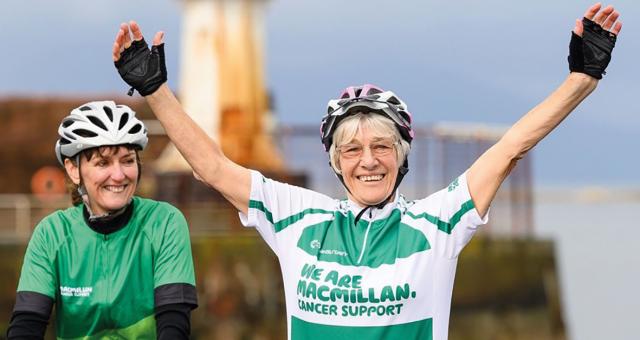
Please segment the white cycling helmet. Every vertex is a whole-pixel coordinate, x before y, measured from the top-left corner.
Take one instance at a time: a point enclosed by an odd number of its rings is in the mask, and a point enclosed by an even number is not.
[[[129,144],[137,147],[142,151],[148,142],[147,131],[142,121],[136,118],[133,110],[124,105],[117,105],[112,101],[97,101],[87,103],[71,111],[69,115],[62,120],[58,130],[59,138],[56,143],[55,150],[58,161],[64,166],[64,158],[70,158],[85,150],[96,147]]]

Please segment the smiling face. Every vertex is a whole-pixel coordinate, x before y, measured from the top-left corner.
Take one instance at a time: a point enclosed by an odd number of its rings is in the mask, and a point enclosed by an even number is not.
[[[65,159],[65,167],[71,179],[77,186],[80,182],[80,177],[88,195],[91,212],[95,215],[101,215],[121,209],[129,203],[136,189],[139,171],[136,150],[123,146],[117,147],[103,147],[95,150],[88,160],[85,156],[80,156],[80,165],[79,169],[70,159]]]
[[[351,200],[362,206],[375,205],[382,202],[392,194],[397,176],[399,166],[395,150],[395,141],[388,137],[378,136],[367,127],[361,126],[353,139],[340,147],[339,156],[341,171],[345,185],[349,189],[348,195]],[[349,154],[354,149],[360,151]]]
[[[392,121],[378,114],[371,114],[357,113],[344,119],[337,128],[333,136],[333,144],[330,149],[331,163],[335,171],[342,176],[349,198],[361,206],[376,205],[384,201],[392,194],[398,174],[398,169],[409,150],[409,144],[401,139],[397,129]]]

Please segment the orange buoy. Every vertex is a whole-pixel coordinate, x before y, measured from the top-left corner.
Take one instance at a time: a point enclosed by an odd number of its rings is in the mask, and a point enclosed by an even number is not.
[[[37,170],[33,175],[31,179],[31,192],[40,198],[46,198],[55,195],[64,194],[66,191],[65,176],[64,172],[60,168],[52,166],[44,166]]]

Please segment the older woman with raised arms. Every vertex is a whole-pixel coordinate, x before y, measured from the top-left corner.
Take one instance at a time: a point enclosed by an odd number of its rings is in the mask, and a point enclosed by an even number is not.
[[[558,89],[514,124],[499,141],[488,150],[446,188],[422,199],[410,200],[398,193],[397,188],[408,168],[407,157],[413,137],[410,114],[405,103],[395,94],[372,85],[346,88],[338,98],[331,100],[321,126],[321,140],[330,158],[331,166],[346,189],[346,199],[334,199],[313,191],[277,182],[236,164],[225,157],[217,143],[206,135],[185,112],[166,84],[162,32],[156,33],[150,51],[136,22],[122,24],[113,48],[113,57],[118,70],[125,81],[144,96],[171,139],[192,167],[197,177],[226,197],[239,211],[243,225],[255,227],[279,258],[284,281],[289,339],[446,339],[453,283],[458,255],[481,224],[485,223],[490,204],[501,184],[521,158],[560,123],[585,98],[594,90],[608,63],[621,23],[617,21],[619,14],[611,7],[602,8],[598,3],[587,10],[583,19],[576,21],[570,45],[570,73]]]

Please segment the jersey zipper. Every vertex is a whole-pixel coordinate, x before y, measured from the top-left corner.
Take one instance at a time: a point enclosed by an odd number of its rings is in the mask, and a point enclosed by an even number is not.
[[[369,213],[370,218],[369,220],[367,228],[365,234],[359,257],[357,261],[357,264],[360,264],[364,254],[366,247],[368,236],[371,226],[373,222],[372,213],[371,209],[370,208]]]
[[[109,235],[105,234],[104,237],[104,252],[99,256],[103,256],[105,260],[105,267],[103,271],[103,279],[105,290],[105,302],[104,306],[108,323],[110,328],[112,327],[111,323],[112,323],[110,303],[111,303],[110,278],[110,270],[111,266],[109,252]]]

